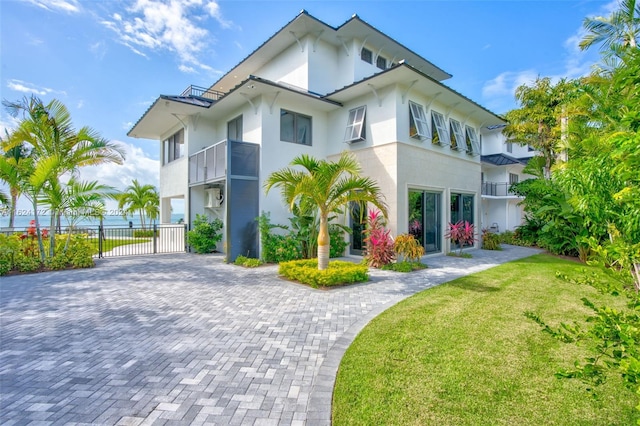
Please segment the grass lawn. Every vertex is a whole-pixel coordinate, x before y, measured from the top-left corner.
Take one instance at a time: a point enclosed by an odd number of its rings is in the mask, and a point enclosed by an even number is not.
[[[150,238],[109,238],[102,241],[102,249],[103,253],[111,250],[118,246],[134,244],[143,243],[150,241]],[[98,238],[91,238],[89,241],[93,248],[96,255],[98,252]]]
[[[474,274],[422,292],[394,306],[372,321],[360,334],[347,351],[340,365],[333,396],[333,425],[635,425],[635,395],[623,386],[617,376],[598,389],[599,400],[593,399],[579,380],[556,379],[553,374],[564,368],[569,368],[587,353],[585,348],[562,343],[541,332],[539,326],[522,315],[526,311],[536,312],[551,325],[583,319],[588,311],[579,299],[587,295],[593,301],[608,299],[591,288],[567,283],[555,278],[555,271],[567,273],[584,269],[584,265],[546,255],[538,255]],[[613,298],[613,305],[624,304],[624,298]]]

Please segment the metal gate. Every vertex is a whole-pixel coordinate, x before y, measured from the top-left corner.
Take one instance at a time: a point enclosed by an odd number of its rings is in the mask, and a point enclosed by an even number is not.
[[[100,226],[89,230],[89,238],[97,241],[98,252],[97,257],[101,258],[108,257],[185,252],[186,248],[186,224],[171,224],[169,225],[154,225],[146,228],[136,227],[122,227]]]

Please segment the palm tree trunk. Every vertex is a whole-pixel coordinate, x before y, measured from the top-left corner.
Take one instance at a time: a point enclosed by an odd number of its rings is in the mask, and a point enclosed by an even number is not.
[[[32,204],[34,209],[34,218],[38,243],[39,250],[41,262],[45,263],[44,262],[45,258],[45,251],[43,243],[42,236],[40,229],[38,214],[38,206],[36,197],[34,195]]]
[[[18,192],[13,188],[10,189],[11,201],[9,221],[8,227],[13,228],[14,226],[15,217],[17,201]]]
[[[51,213],[50,225],[49,240],[50,245],[49,250],[49,255],[52,259],[53,258],[55,253],[55,233],[56,215],[57,217],[55,210],[52,210]]]
[[[327,269],[329,261],[330,238],[328,230],[328,220],[327,218],[328,214],[321,212],[320,215],[320,224],[318,236],[318,269],[323,270]]]
[[[139,211],[140,218],[142,229],[143,230],[145,230],[145,222],[142,210]]]

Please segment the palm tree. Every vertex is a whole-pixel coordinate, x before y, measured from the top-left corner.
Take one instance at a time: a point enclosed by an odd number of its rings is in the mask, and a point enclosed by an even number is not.
[[[607,51],[617,55],[620,50],[624,50],[628,48],[637,48],[640,35],[640,4],[633,0],[621,0],[619,4],[620,8],[614,11],[607,17],[598,16],[593,18],[589,17],[585,18],[583,25],[589,33],[583,38],[579,44],[580,48],[584,50],[595,44],[601,44],[601,51]]]
[[[3,147],[6,152],[20,145],[27,146],[34,164],[23,170],[21,181],[29,190],[29,197],[35,206],[45,188],[56,188],[62,175],[69,173],[73,176],[81,167],[109,163],[123,164],[124,154],[121,148],[103,138],[94,130],[89,127],[83,127],[77,131],[73,127],[69,111],[62,103],[55,99],[46,104],[34,95],[17,102],[3,101],[3,104],[12,116],[21,116],[21,120],[8,142]],[[44,260],[39,221],[35,210],[34,218],[42,257]],[[58,218],[58,211],[51,209],[51,226],[53,230]],[[55,233],[51,233],[50,242],[52,253],[55,246]],[[38,176],[25,176],[26,169],[34,173],[38,172]],[[40,181],[46,175],[46,181]]]
[[[5,128],[5,139],[0,139],[1,151],[4,155],[0,161],[7,163],[6,167],[2,167],[0,171],[0,179],[8,185],[9,189],[10,200],[6,203],[9,207],[9,227],[13,229],[15,218],[17,200],[21,192],[19,176],[18,172],[21,165],[21,161],[25,159],[29,154],[23,143],[12,144],[11,149],[5,149],[5,146],[9,146],[9,142],[12,137]]]
[[[288,167],[271,174],[264,183],[266,194],[272,187],[279,187],[285,201],[291,210],[296,204],[307,205],[311,204],[317,208],[320,216],[320,224],[318,236],[318,269],[323,270],[327,268],[329,261],[329,245],[328,218],[330,213],[338,212],[352,202],[361,203],[370,203],[378,207],[386,217],[387,211],[386,206],[382,199],[381,191],[376,182],[369,178],[361,176],[361,168],[354,156],[344,152],[336,163],[323,160],[318,160],[310,156],[302,155],[293,159],[289,166],[299,166],[305,170],[300,170]]]
[[[145,218],[147,217],[152,220],[157,218],[159,211],[159,196],[158,192],[154,186],[149,184],[142,185],[134,178],[132,185],[128,186],[124,192],[118,196],[118,208],[123,210],[125,219],[129,216],[139,212],[142,228],[145,229],[146,223]]]

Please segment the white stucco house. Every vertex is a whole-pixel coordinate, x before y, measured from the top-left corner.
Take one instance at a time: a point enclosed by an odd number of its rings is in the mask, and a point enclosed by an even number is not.
[[[447,252],[450,244],[444,236],[447,224],[462,219],[472,221],[479,229],[497,222],[502,231],[513,226],[508,212],[503,219],[494,218],[491,212],[500,210],[491,203],[502,196],[482,194],[482,174],[484,169],[486,182],[504,182],[510,169],[481,160],[481,146],[492,148],[487,154],[502,152],[499,145],[505,143],[499,128],[507,123],[503,118],[443,84],[451,75],[354,15],[342,25],[333,27],[303,11],[208,88],[189,87],[178,95],[161,95],[130,130],[129,136],[159,141],[161,155],[160,188],[162,222],[170,221],[171,198],[185,199],[185,221],[191,222],[198,213],[221,218],[225,224],[224,248],[232,261],[238,254],[259,256],[259,240],[255,218],[263,211],[270,212],[272,223],[288,224],[289,213],[277,190],[264,194],[263,182],[269,174],[288,165],[293,157],[304,153],[318,158],[335,159],[344,151],[353,152],[362,166],[364,174],[376,179],[385,195],[389,211],[388,224],[394,236],[408,231],[416,235],[428,253]],[[358,254],[362,247],[357,231],[351,238],[350,253]],[[360,229],[356,219],[349,219],[353,229]],[[482,213],[485,202],[489,213]]]
[[[481,179],[482,183],[481,202],[482,227],[489,229],[494,232],[512,231],[521,224],[524,218],[523,208],[520,204],[523,198],[516,195],[511,191],[511,185],[527,179],[535,178],[535,176],[524,173],[523,170],[530,159],[539,153],[530,147],[509,142],[501,132],[501,128],[496,128],[494,137],[486,138],[482,148],[481,165],[482,174]]]

